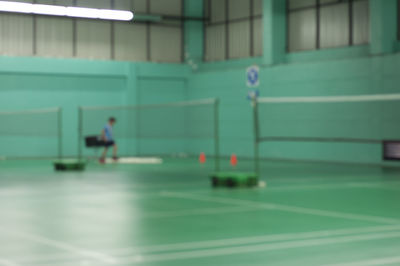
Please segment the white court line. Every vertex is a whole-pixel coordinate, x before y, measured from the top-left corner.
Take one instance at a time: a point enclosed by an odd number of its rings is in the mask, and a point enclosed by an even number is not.
[[[189,216],[197,216],[217,214],[235,213],[240,212],[245,212],[258,211],[261,209],[257,207],[249,207],[236,206],[232,207],[226,207],[204,208],[190,210],[164,211],[147,212],[142,213],[138,212],[134,217],[141,218],[167,218]],[[110,212],[108,217],[102,217],[102,220],[111,221],[128,221],[133,219],[129,216],[116,216],[119,214]],[[88,215],[90,218],[97,214],[101,211],[104,211],[104,209],[91,209],[79,208],[79,212],[83,215]]]
[[[22,257],[18,259],[18,263],[22,264],[23,265],[30,265],[42,263],[58,262],[63,261],[70,261],[68,262],[75,261],[85,261],[85,258],[84,258],[80,256],[75,256],[70,253],[64,253],[60,254],[53,254],[39,255],[35,255],[27,256],[26,254]],[[79,262],[75,264],[79,266]],[[95,262],[98,263],[98,261]]]
[[[400,225],[395,226],[380,226],[350,229],[325,230],[299,233],[276,234],[248,237],[224,239],[204,241],[160,245],[144,247],[132,247],[115,250],[108,250],[111,254],[119,256],[123,255],[134,254],[138,252],[147,253],[155,252],[176,251],[211,248],[226,247],[237,245],[246,245],[280,241],[288,241],[309,239],[316,238],[324,238],[337,236],[350,235],[385,232],[386,231],[400,230]]]
[[[397,186],[397,187],[392,184],[382,184],[380,183],[375,185],[373,184],[360,184],[359,183],[358,188],[365,188],[380,189],[394,191],[398,191],[400,190],[400,186]]]
[[[59,186],[52,186],[46,187],[46,190],[39,191],[35,191],[34,193],[18,190],[11,191],[7,189],[0,189],[0,197],[18,196],[18,199],[23,198],[34,198],[31,200],[48,200],[48,196],[55,197],[72,197],[74,198],[82,196],[82,193],[86,193],[83,197],[93,198],[97,197],[101,197],[105,194],[124,193],[134,195],[138,195],[143,196],[156,194],[159,195],[158,192],[149,192],[151,193],[142,192],[143,190],[154,189],[176,188],[179,187],[186,188],[195,187],[197,188],[208,184],[208,182],[176,182],[174,183],[169,183],[149,185],[123,185],[113,186],[109,184],[100,184],[82,189],[71,191],[73,190],[69,190],[67,194],[62,194],[55,192],[49,192],[59,188]],[[138,190],[141,192],[132,192],[132,190]],[[61,193],[65,193],[65,191],[60,191]],[[38,197],[44,197],[41,199]]]
[[[323,266],[369,266],[388,265],[394,265],[392,264],[400,265],[400,257],[391,257],[389,258],[384,258],[367,260],[354,262],[345,263],[333,264],[327,264]]]
[[[349,188],[347,189],[360,188],[374,188],[381,189],[400,190],[400,186],[397,188],[392,185],[396,184],[400,185],[400,181],[395,183],[393,182],[387,184],[366,182],[348,182],[350,183],[330,184],[306,185],[300,185],[278,186],[270,186],[265,189],[268,191],[272,191],[274,192],[290,190],[313,190],[318,189],[323,190]],[[228,191],[224,189],[217,190],[210,188],[206,189],[197,189],[188,191],[191,193],[208,193],[212,191],[215,192]],[[144,196],[144,197],[155,196],[160,196],[159,192],[152,192],[148,193],[142,192],[130,192],[131,194],[139,197]],[[127,189],[119,191],[115,191],[112,193],[120,193],[127,191]],[[195,185],[195,187],[204,186],[204,182]],[[254,190],[261,190],[257,186]],[[103,195],[99,193],[97,196],[100,197]],[[137,188],[132,186],[131,189]],[[86,196],[91,197],[90,194]],[[389,186],[391,187],[384,187]]]
[[[364,215],[322,210],[309,208],[298,207],[286,205],[271,203],[261,203],[253,201],[247,200],[241,200],[223,197],[210,197],[206,196],[194,195],[184,193],[172,192],[162,192],[161,194],[167,197],[190,199],[202,201],[229,204],[233,205],[253,207],[257,207],[269,210],[276,210],[304,214],[319,216],[339,218],[351,220],[365,221],[379,223],[400,225],[400,220],[396,219],[389,218],[376,216]]]
[[[145,247],[133,247],[110,251],[115,255],[120,256],[124,256],[136,254],[142,256],[139,252],[143,253],[150,252],[180,251],[194,249],[216,248],[221,247],[229,247],[229,245],[235,245],[258,244],[264,242],[284,241],[293,240],[298,240],[307,238],[330,237],[350,234],[371,233],[376,233],[381,231],[399,230],[400,226],[379,226],[375,227],[371,227],[355,229],[347,229],[331,230],[310,232],[289,234],[281,234],[260,236],[243,238],[225,239],[206,241],[183,243]],[[61,260],[76,261],[80,259],[67,254],[53,254],[49,255],[44,255],[32,257],[25,257],[19,260],[19,262],[26,263],[30,265],[41,263],[49,263],[54,260],[59,261]]]
[[[142,215],[138,214],[140,218],[164,218],[177,217],[188,216],[203,215],[222,214],[242,212],[244,212],[259,211],[260,209],[256,207],[220,207],[216,208],[208,208],[189,210],[175,211],[159,212],[155,212],[143,213]]]
[[[134,218],[145,219],[147,218],[152,219],[157,219],[178,217],[193,216],[204,216],[216,214],[242,213],[247,212],[253,212],[261,210],[257,207],[235,207],[225,207],[205,208],[189,210],[149,212],[140,213],[136,214]],[[9,212],[9,210],[3,210],[2,211],[0,207],[0,212],[1,212],[7,215],[11,213],[19,218],[31,219],[35,219],[41,223],[43,217],[37,214],[24,211],[14,212],[16,211]],[[112,213],[110,212],[108,216],[102,218],[102,222],[112,222],[131,221],[132,217],[128,216],[124,216],[117,213]],[[104,208],[86,208],[78,207],[77,209],[78,213],[89,218],[95,217],[98,213],[104,211]],[[52,221],[46,221],[46,223],[57,224]],[[57,216],[57,219],[63,219],[63,216]],[[92,226],[96,227],[97,223]]]
[[[393,183],[391,183],[385,184],[380,182],[375,183],[367,182],[349,182],[347,183],[341,183],[327,184],[305,185],[300,185],[278,186],[267,187],[268,191],[280,191],[303,190],[313,190],[317,189],[319,190],[340,189],[349,189],[360,188],[381,189],[396,190],[400,190],[400,186],[399,187],[395,187]],[[395,184],[400,185],[400,183]]]
[[[19,198],[24,197],[30,197],[34,200],[47,200],[48,196],[57,197],[71,197],[75,199],[88,198],[99,198],[105,195],[120,195],[144,197],[158,195],[158,192],[147,193],[143,192],[132,192],[132,189],[140,190],[158,188],[195,187],[197,188],[209,183],[201,181],[203,182],[178,182],[161,184],[145,185],[141,184],[137,185],[111,185],[106,183],[102,184],[91,185],[82,189],[74,190],[75,193],[70,193],[63,195],[53,192],[49,193],[50,190],[59,188],[56,186],[47,187],[46,190],[33,193],[28,193],[24,190],[14,189],[15,190],[5,189],[0,189],[0,196],[18,196]],[[268,191],[289,190],[323,189],[338,188],[367,187],[389,189],[395,190],[400,189],[392,186],[395,185],[400,185],[400,181],[388,181],[386,182],[353,182],[337,184],[302,185],[276,186],[268,187]],[[212,189],[204,189],[202,190],[195,190],[192,192],[208,192]],[[303,181],[309,179],[288,179],[287,181]],[[83,197],[82,193],[86,193]],[[385,188],[384,186],[391,186]],[[44,197],[42,199],[37,197]]]
[[[137,254],[132,256],[122,257],[119,258],[118,265],[131,265],[137,263],[148,262],[167,261],[189,259],[203,258],[219,256],[233,255],[254,253],[258,253],[268,251],[284,250],[296,248],[303,248],[326,245],[330,245],[377,240],[386,239],[400,238],[400,231],[390,232],[347,236],[343,236],[332,238],[318,238],[303,240],[299,240],[280,242],[276,243],[276,242],[264,244],[239,246],[196,250],[175,252],[154,254]],[[47,263],[44,261],[39,265],[54,265],[54,263]],[[73,262],[65,262],[72,266]],[[34,266],[34,263],[29,264]]]
[[[278,183],[284,183],[282,184],[288,183],[292,184],[294,183],[298,183],[303,184],[301,183],[318,182],[326,182],[330,180],[337,180],[337,182],[342,182],[340,183],[346,182],[346,179],[354,179],[354,176],[340,176],[340,179],[337,178],[337,176],[331,176],[327,175],[323,178],[318,177],[312,178],[291,178],[293,177],[287,178],[282,177],[269,178],[270,183],[271,182]],[[380,180],[376,181],[372,180],[371,179],[370,177],[366,178],[360,177],[358,175],[357,180],[365,180],[363,181],[353,181],[353,183],[362,183],[379,184],[396,185],[400,185],[400,181],[384,181]]]
[[[367,188],[385,189],[396,190],[400,190],[400,187],[397,188],[392,186],[390,187],[384,187],[391,184],[381,184],[379,183],[375,184],[369,183],[365,184],[362,182],[357,183],[355,182],[348,182],[350,183],[330,184],[305,185],[300,185],[278,186],[270,186],[265,189],[269,192],[291,191],[294,190],[314,190],[318,189],[318,190],[341,189]],[[199,190],[190,190],[190,193],[206,193],[212,191],[209,189],[203,189]],[[214,190],[217,191],[224,191],[224,189],[220,190]],[[257,187],[253,189],[260,189]]]
[[[128,257],[123,260],[121,259],[119,265],[123,265],[138,262],[146,262],[165,261],[189,259],[210,257],[243,254],[264,252],[266,251],[283,250],[297,248],[301,248],[325,245],[342,244],[347,243],[376,240],[383,239],[400,238],[400,232],[390,232],[388,233],[384,233],[364,235],[348,236],[333,238],[314,239],[297,241],[283,242],[266,244],[243,246],[239,246],[224,248],[200,250],[193,251],[159,254],[144,256],[146,255],[139,255]]]
[[[63,242],[58,241],[35,235],[26,233],[10,231],[5,229],[0,229],[3,233],[8,234],[21,238],[32,241],[37,243],[55,248],[76,254],[85,257],[93,259],[103,263],[112,264],[116,264],[117,262],[116,258],[113,257],[106,254],[87,250],[82,249]]]
[[[336,184],[338,183],[327,184],[305,185],[290,185],[270,186],[266,188],[267,191],[272,192],[286,191],[297,190],[313,190],[317,189],[320,190],[339,189],[343,189],[366,188],[396,190],[400,190],[400,182],[391,182],[387,183],[375,182],[377,183],[369,182],[349,182],[347,183],[342,183]],[[226,191],[223,189],[219,190],[203,189],[198,189],[196,190],[190,190],[190,193],[207,193],[211,191]],[[399,185],[399,187],[394,187],[394,185]],[[258,187],[253,189],[259,189]]]
[[[269,187],[268,190],[272,191],[276,191],[297,190],[307,190],[322,189],[320,190],[327,189],[340,189],[344,188],[344,189],[365,188],[374,188],[379,189],[384,188],[385,184],[377,183],[377,184],[358,182],[360,183],[352,182],[348,182],[350,183],[331,184],[327,184],[307,185],[297,185],[283,186]]]
[[[9,260],[4,259],[0,259],[0,266],[17,266],[19,265]]]

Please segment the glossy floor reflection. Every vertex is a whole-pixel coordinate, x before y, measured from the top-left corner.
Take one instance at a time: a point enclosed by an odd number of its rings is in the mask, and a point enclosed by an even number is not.
[[[266,188],[248,189],[212,189],[206,176],[212,171],[212,161],[204,167],[199,166],[195,159],[167,159],[163,165],[99,165],[92,162],[84,173],[55,173],[49,161],[0,161],[0,265],[26,266],[47,265],[55,266],[151,265],[390,265],[400,265],[400,171],[370,167],[303,163],[275,162],[264,162],[262,168],[263,178],[268,184]],[[251,169],[252,162],[240,162],[241,171]]]

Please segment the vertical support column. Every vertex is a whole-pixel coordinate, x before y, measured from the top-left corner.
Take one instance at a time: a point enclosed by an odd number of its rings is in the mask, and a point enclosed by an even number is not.
[[[110,21],[111,25],[110,42],[110,52],[111,60],[115,60],[115,21]],[[115,0],[111,0],[110,5],[112,10],[116,9],[115,8]]]
[[[194,18],[198,18],[198,20],[188,20],[184,22],[184,53],[187,60],[191,60],[195,64],[199,64],[203,60],[204,46],[204,27],[202,18],[204,14],[204,0],[184,0],[184,16]]]
[[[225,3],[225,60],[229,60],[230,58],[230,30],[230,26],[229,19],[230,21],[229,14],[230,6],[229,8],[230,3],[229,0],[226,0]]]
[[[219,131],[219,99],[217,99],[215,100],[214,109],[214,131],[215,157],[215,170],[216,172],[220,171],[220,150]]]
[[[250,56],[253,57],[254,57],[255,52],[254,41],[254,19],[255,21],[254,14],[255,10],[254,5],[254,0],[250,0],[250,17],[251,17],[250,21],[249,25],[250,23]]]
[[[147,52],[146,59],[147,61],[151,61],[152,57],[151,59],[151,24],[150,22],[146,22],[146,40]],[[148,0],[146,4],[146,13],[149,14],[150,14],[151,11],[150,0]]]
[[[33,15],[32,20],[33,24],[32,22],[33,35],[32,39],[33,39],[32,45],[32,49],[33,55],[37,55],[37,16],[35,15]],[[33,0],[32,4],[37,4],[37,0]]]
[[[185,53],[184,49],[185,45],[185,30],[184,26],[185,18],[184,20],[185,12],[185,0],[180,0],[180,6],[181,4],[180,12],[181,20],[180,18],[181,28],[181,35],[182,33],[181,42],[181,62],[184,62],[185,58]]]
[[[263,60],[264,64],[268,65],[272,65],[281,63],[285,61],[286,49],[286,33],[287,29],[286,24],[286,1],[282,0],[263,0]]]
[[[349,44],[351,47],[354,43],[354,32],[353,28],[354,18],[354,0],[349,0],[349,34]]]
[[[316,41],[316,48],[318,51],[321,47],[321,0],[316,0]]]
[[[383,54],[392,53],[396,51],[397,36],[397,0],[370,0],[370,40],[371,38],[370,53],[373,55],[378,55]]]
[[[77,19],[75,18],[72,19],[73,27],[73,41],[72,39],[73,45],[72,43],[73,47],[73,57],[77,57],[77,38],[78,40],[77,35],[78,37],[77,30]],[[77,7],[77,0],[73,0],[73,6]]]
[[[125,100],[124,104],[128,106],[134,106],[139,104],[138,85],[138,66],[133,63],[128,63],[127,68],[127,84],[126,91]],[[130,145],[126,145],[126,155],[131,156],[137,156],[140,154],[139,131],[140,108],[137,108],[133,118],[135,125],[135,129],[134,136],[134,142]],[[129,141],[133,141],[133,138],[130,138]],[[128,122],[128,118],[127,119]]]
[[[61,106],[58,110],[58,156],[59,160],[62,160],[63,158],[63,134],[62,129],[63,131],[62,123],[63,119],[62,118],[62,109]]]

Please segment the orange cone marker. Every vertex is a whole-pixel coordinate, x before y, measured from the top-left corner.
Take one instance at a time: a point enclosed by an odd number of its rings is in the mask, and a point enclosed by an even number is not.
[[[232,154],[230,160],[230,164],[234,167],[236,167],[238,163],[238,160],[236,155],[234,154]]]
[[[206,156],[204,152],[201,152],[199,158],[199,160],[200,164],[204,164],[206,161]]]

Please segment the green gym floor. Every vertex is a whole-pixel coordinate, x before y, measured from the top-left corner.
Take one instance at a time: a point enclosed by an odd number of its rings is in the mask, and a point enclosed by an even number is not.
[[[0,266],[34,266],[39,265],[62,266],[149,265],[187,266],[212,265],[303,265],[307,266],[320,265],[362,266],[369,265],[400,265],[400,170],[373,167],[284,162],[264,162],[262,166],[263,178],[268,184],[266,188],[246,189],[212,189],[207,178],[210,168],[198,166],[196,160],[189,159],[169,160],[161,165],[98,165],[92,162],[84,173],[55,173],[49,161],[0,161]],[[242,169],[250,167],[250,162],[240,162]]]

